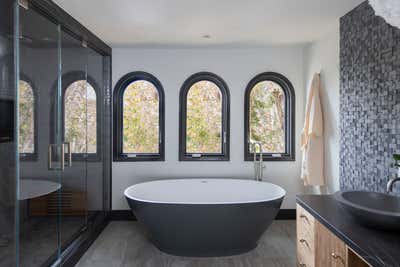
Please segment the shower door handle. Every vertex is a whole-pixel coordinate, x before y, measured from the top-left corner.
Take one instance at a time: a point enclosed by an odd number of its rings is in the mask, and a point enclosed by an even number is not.
[[[64,144],[60,144],[62,145],[60,146],[57,144],[49,144],[48,147],[48,170],[59,170],[63,171],[64,169],[65,164],[64,163],[65,159],[64,152]],[[60,167],[53,167],[53,148],[57,148],[60,147]]]
[[[67,153],[67,157],[66,159],[67,165],[65,166],[70,167],[72,166],[72,159],[71,144],[70,142],[66,142],[64,143],[63,144],[64,148],[66,146],[68,151]]]

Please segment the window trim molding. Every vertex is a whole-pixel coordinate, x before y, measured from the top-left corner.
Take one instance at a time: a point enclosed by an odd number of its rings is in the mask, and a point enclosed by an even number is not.
[[[194,74],[185,80],[180,90],[179,107],[180,105],[179,114],[179,161],[230,161],[230,94],[229,89],[224,80],[214,73],[208,72],[199,72]],[[224,133],[222,139],[222,153],[204,153],[199,157],[193,157],[192,154],[186,153],[186,137],[187,99],[187,94],[194,83],[205,80],[207,80],[216,84],[220,90],[222,95],[222,132]]]
[[[102,104],[100,101],[101,93],[101,89],[96,81],[84,71],[71,71],[66,73],[61,76],[61,95],[61,137],[64,143],[65,133],[65,107],[64,98],[66,89],[73,83],[80,80],[85,80],[92,86],[95,91],[96,95],[96,123],[97,127],[96,134],[97,135],[96,140],[97,144],[96,153],[72,153],[72,157],[73,161],[80,162],[86,161],[91,162],[98,162],[102,160],[102,142],[103,138],[101,134],[103,125],[102,118],[103,115]],[[53,85],[52,89],[53,87],[51,98],[51,111],[49,115],[50,127],[50,141],[53,143],[57,141],[54,138],[56,134],[56,126],[53,115],[57,112],[56,105],[57,96],[58,92],[57,88],[58,86],[58,81],[56,80]]]
[[[165,161],[165,98],[164,89],[160,81],[153,75],[147,72],[141,71],[135,71],[126,74],[119,79],[114,88],[113,97],[113,161],[118,162],[157,161]],[[129,84],[139,80],[144,80],[153,84],[157,90],[159,95],[159,135],[161,135],[159,139],[159,153],[154,154],[152,153],[144,153],[134,154],[135,156],[129,157],[130,154],[124,153],[122,149],[123,141],[123,98],[125,90]]]
[[[246,88],[245,94],[244,105],[244,161],[253,161],[254,154],[250,152],[248,141],[250,134],[249,116],[250,100],[250,93],[256,84],[263,81],[272,81],[280,85],[284,92],[285,96],[285,148],[286,152],[279,157],[275,157],[272,153],[263,153],[263,161],[295,161],[295,92],[292,83],[284,75],[274,72],[265,72],[257,75],[252,79],[251,79]]]
[[[33,114],[34,124],[33,134],[34,142],[34,152],[32,153],[20,153],[18,149],[19,157],[20,161],[37,161],[39,157],[38,136],[38,129],[39,131],[38,122],[38,117],[39,97],[38,92],[36,88],[37,88],[33,82],[28,76],[21,72],[19,76],[19,80],[25,82],[29,84],[32,90],[34,105],[34,116]]]

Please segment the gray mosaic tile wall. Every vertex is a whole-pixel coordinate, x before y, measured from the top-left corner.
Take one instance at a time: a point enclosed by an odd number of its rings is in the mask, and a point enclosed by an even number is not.
[[[392,158],[392,153],[400,153],[400,30],[389,25],[381,18],[374,15],[374,10],[365,2],[340,19],[340,83],[340,118],[341,122],[340,159],[340,183],[341,189],[359,189],[379,191],[384,191],[389,177],[394,176],[394,170],[389,166],[393,163]]]

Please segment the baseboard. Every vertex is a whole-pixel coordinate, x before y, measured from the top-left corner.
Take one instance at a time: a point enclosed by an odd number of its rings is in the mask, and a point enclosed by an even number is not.
[[[276,220],[295,220],[296,218],[296,209],[281,209],[278,213]]]
[[[109,214],[109,220],[112,221],[136,221],[136,217],[134,215],[131,210],[112,210]],[[278,213],[276,219],[277,220],[295,220],[296,218],[296,210],[294,209],[281,209]]]
[[[137,220],[131,210],[111,210],[109,214],[109,220],[112,221],[135,221]]]

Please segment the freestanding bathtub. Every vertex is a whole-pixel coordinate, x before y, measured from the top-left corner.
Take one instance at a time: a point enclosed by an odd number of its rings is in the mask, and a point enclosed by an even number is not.
[[[128,187],[124,192],[130,207],[137,218],[147,231],[151,240],[160,250],[172,255],[200,257],[225,256],[243,253],[251,250],[256,247],[259,239],[275,218],[279,210],[286,191],[275,184],[250,180],[228,179],[176,179],[174,180],[160,180],[142,183]]]

